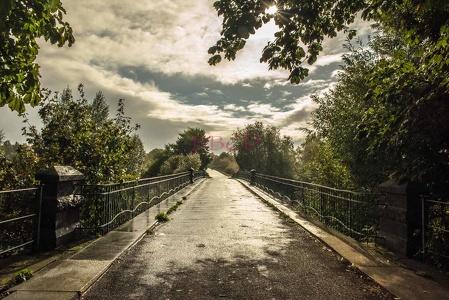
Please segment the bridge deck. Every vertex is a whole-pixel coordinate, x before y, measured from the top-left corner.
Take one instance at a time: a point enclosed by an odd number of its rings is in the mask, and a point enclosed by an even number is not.
[[[230,179],[215,171],[210,171],[212,178],[199,182],[139,216],[126,225],[114,231],[67,259],[48,266],[29,281],[16,287],[15,292],[7,299],[70,299],[75,295],[83,293],[82,299],[394,299],[392,295],[337,255],[308,232],[267,205],[238,181]],[[407,291],[401,295],[404,299],[449,299],[447,291],[434,282],[397,269],[380,267],[375,262],[367,261],[364,267],[385,277],[387,282],[394,282],[397,291]],[[153,234],[145,235],[145,230],[152,223],[157,212],[166,210],[188,193],[188,198],[170,217],[170,221],[157,228]],[[96,281],[106,269],[106,273]]]

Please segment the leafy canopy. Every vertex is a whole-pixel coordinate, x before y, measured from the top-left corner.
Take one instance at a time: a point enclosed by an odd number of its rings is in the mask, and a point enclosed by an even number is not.
[[[104,117],[102,121],[98,122],[95,105],[90,104],[84,96],[83,86],[81,84],[78,89],[80,94],[80,99],[74,100],[71,89],[65,89],[61,94],[55,93],[52,98],[50,93],[46,94],[47,99],[38,112],[44,127],[39,131],[33,126],[24,129],[27,140],[40,159],[44,167],[55,165],[69,165],[75,167],[85,175],[88,183],[96,183],[117,182],[121,180],[130,180],[140,177],[145,155],[144,147],[139,137],[133,133],[139,128],[138,124],[132,127],[130,118],[124,115],[124,103],[122,99],[118,103],[119,107],[115,118]],[[100,102],[104,104],[104,98],[98,101],[98,93],[96,103]],[[106,105],[99,106],[108,109]]]
[[[438,39],[441,29],[447,25],[448,9],[449,5],[446,0],[403,0],[399,1],[383,0],[311,0],[307,1],[287,0],[218,0],[213,4],[219,16],[223,16],[221,38],[207,51],[212,55],[209,60],[209,64],[216,65],[224,58],[230,60],[234,60],[238,51],[243,49],[249,37],[265,24],[273,20],[279,29],[274,35],[274,40],[269,42],[263,50],[260,61],[268,63],[270,70],[280,68],[290,71],[289,79],[291,83],[298,83],[308,75],[308,69],[304,67],[304,63],[311,65],[316,62],[319,54],[323,49],[321,44],[325,38],[334,38],[338,32],[345,31],[350,39],[356,35],[356,30],[349,30],[348,25],[352,24],[359,13],[364,20],[372,20],[402,29],[401,34],[411,41],[417,41],[430,38],[434,40]],[[270,13],[269,7],[276,5],[277,13]]]
[[[255,122],[233,132],[232,139],[232,152],[237,162],[240,169],[248,171],[254,169],[261,173],[277,176],[290,178],[294,178],[295,158],[295,153],[292,138],[288,136],[281,136],[279,127],[273,126],[266,126],[260,122]]]
[[[8,105],[10,109],[21,113],[25,111],[25,104],[29,104],[33,107],[39,103],[43,96],[40,90],[39,74],[39,65],[35,62],[39,48],[37,38],[42,38],[60,47],[67,43],[70,47],[75,41],[72,30],[69,24],[63,21],[63,16],[66,12],[59,0],[1,0],[0,6],[0,106]]]

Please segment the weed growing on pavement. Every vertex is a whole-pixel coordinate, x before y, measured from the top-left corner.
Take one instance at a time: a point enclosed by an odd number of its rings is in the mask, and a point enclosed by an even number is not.
[[[33,272],[30,270],[28,269],[24,269],[20,271],[12,278],[12,282],[15,284],[16,284],[27,281],[28,280],[33,276]]]
[[[348,269],[353,270],[351,271],[355,271],[358,270],[358,266],[356,264],[352,263],[352,264],[348,266]]]
[[[177,208],[184,202],[180,201],[177,201],[177,203],[168,209],[167,214],[173,213],[172,212],[177,210]]]
[[[160,222],[165,222],[169,221],[169,219],[168,215],[164,212],[161,212],[156,215],[155,219]]]
[[[18,272],[9,280],[6,280],[0,284],[0,299],[2,299],[8,295],[10,293],[6,291],[16,285],[26,281],[33,277],[33,271],[32,271],[28,269],[22,269],[22,270]]]
[[[266,205],[272,209],[277,210],[276,206],[270,202],[265,202]]]

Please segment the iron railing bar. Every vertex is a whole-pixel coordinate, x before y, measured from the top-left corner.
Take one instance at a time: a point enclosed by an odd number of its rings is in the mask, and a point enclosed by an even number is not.
[[[107,226],[112,224],[118,217],[126,213],[132,213],[136,211],[138,207],[142,204],[151,204],[151,201],[152,203],[154,199],[163,199],[164,196],[169,195],[174,191],[179,190],[180,187],[182,187],[186,186],[186,183],[183,183],[170,190],[166,192],[164,192],[158,196],[154,196],[149,202],[143,201],[138,204],[133,210],[123,210],[117,214],[108,222],[95,227],[88,227],[91,228],[103,228]]]
[[[425,202],[436,204],[440,204],[444,205],[449,206],[449,202],[444,202],[436,200],[425,199]]]
[[[37,187],[35,187],[33,188],[28,188],[22,189],[12,190],[0,191],[0,194],[12,193],[17,192],[35,191],[39,188]]]
[[[13,222],[24,219],[34,217],[37,215],[35,214],[31,214],[29,215],[28,215],[20,217],[15,218],[2,221],[0,221],[0,225],[3,224],[4,224],[8,223]]]
[[[312,186],[320,188],[324,188],[335,191],[340,192],[345,192],[356,195],[362,195],[369,194],[378,195],[375,193],[370,193],[358,192],[347,190],[338,189],[325,186],[317,184],[315,184],[307,182],[298,181],[291,179],[278,177],[269,175],[256,173],[256,178],[259,177],[271,180],[272,179],[280,179],[286,181]],[[276,182],[291,186],[293,186],[289,184],[281,181],[276,181]]]
[[[32,240],[28,242],[22,244],[8,249],[4,251],[0,252],[0,255],[10,252],[16,249],[21,248],[34,242],[34,240]]]
[[[124,188],[108,192],[96,193],[85,193],[85,195],[98,196],[104,196],[109,194],[113,194],[130,190],[137,188],[143,187],[151,185],[154,185],[162,183],[171,181],[177,179],[185,177],[187,175],[183,175],[181,176],[175,177],[158,181],[152,182],[147,183],[145,184],[134,186]],[[85,186],[87,185],[82,185]]]
[[[161,181],[177,177],[181,176],[189,175],[189,172],[181,172],[183,173],[178,173],[174,174],[159,176],[155,177],[143,178],[137,180],[131,181],[126,181],[120,184],[124,185],[128,184],[142,181],[146,181],[158,179],[163,179]],[[107,184],[81,184],[82,186],[89,187],[107,187],[119,185],[116,183],[109,183]],[[151,182],[152,183],[161,182],[159,181],[155,181],[157,182]]]
[[[318,185],[310,183],[291,180],[288,181],[292,181],[291,182],[303,184],[304,185],[300,185],[289,183],[284,182],[277,180],[276,180],[269,178],[262,178],[264,179],[272,182],[279,183],[283,185],[286,185],[291,187],[302,188],[313,191],[318,191],[318,190],[314,188],[324,188],[331,191],[336,192],[342,192],[349,193],[356,196],[361,196],[370,195],[377,196],[380,194],[376,193],[369,193],[357,192],[345,190],[341,190],[323,186]]]

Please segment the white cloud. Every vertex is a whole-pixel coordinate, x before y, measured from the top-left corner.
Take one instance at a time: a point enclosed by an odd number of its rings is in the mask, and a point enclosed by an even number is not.
[[[234,105],[236,104],[227,104],[229,105],[225,105],[224,108],[226,110],[237,111],[244,112],[246,111],[245,107]]]
[[[53,90],[61,90],[69,85],[74,90],[79,82],[84,84],[87,97],[92,99],[98,90],[104,91],[112,110],[118,99],[125,98],[125,113],[141,124],[143,128],[140,133],[148,150],[173,141],[179,131],[189,126],[204,126],[211,134],[228,136],[238,127],[257,121],[285,127],[282,131],[295,137],[302,135],[296,128],[305,125],[305,119],[314,106],[307,94],[312,90],[321,93],[329,89],[336,74],[329,66],[340,60],[344,37],[325,41],[322,55],[314,66],[310,66],[310,80],[297,86],[298,99],[294,101],[295,94],[288,79],[288,71],[282,70],[268,71],[268,65],[258,63],[262,50],[273,37],[276,27],[273,23],[267,24],[248,40],[244,49],[240,51],[234,61],[224,61],[214,68],[208,65],[208,49],[220,38],[221,20],[214,9],[212,0],[201,0],[189,2],[178,0],[125,1],[121,0],[95,1],[87,0],[66,0],[63,4],[67,11],[65,19],[73,26],[76,42],[72,48],[58,48],[41,41],[38,62],[41,66],[42,85]],[[0,128],[5,128],[6,139],[25,141],[20,135],[21,119],[3,109]],[[163,86],[152,74],[167,78],[192,78],[196,76],[217,84],[213,86],[193,86],[194,82],[187,79],[183,82],[184,90],[177,80]],[[280,100],[290,104],[281,111],[273,105],[246,99],[268,100],[279,94],[283,96]],[[37,110],[29,108],[30,123],[40,126]],[[222,102],[229,98],[226,86],[241,93],[234,99],[229,99],[230,103]],[[369,34],[369,26],[357,20],[363,34]],[[193,105],[207,99],[215,105]],[[185,96],[186,90],[191,91],[192,99]],[[326,67],[328,74],[319,73]],[[145,70],[142,74],[133,70]],[[313,75],[322,75],[317,80]],[[124,75],[123,68],[129,71]]]

